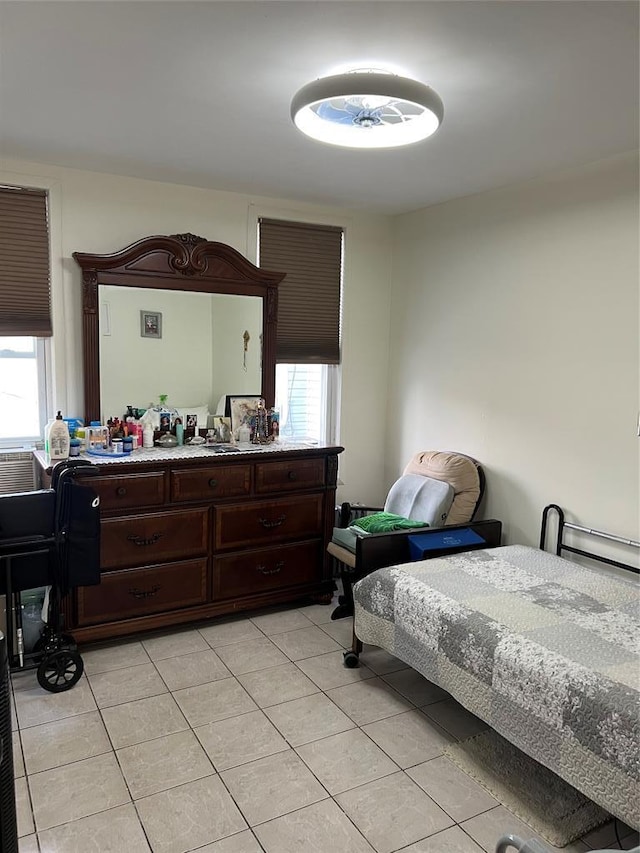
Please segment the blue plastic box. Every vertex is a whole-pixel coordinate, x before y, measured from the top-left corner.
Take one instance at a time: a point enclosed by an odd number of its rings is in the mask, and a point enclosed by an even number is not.
[[[410,556],[412,561],[428,558],[431,552],[459,548],[474,545],[486,545],[486,540],[470,528],[457,529],[449,531],[445,529],[439,530],[434,530],[428,533],[412,534],[408,536]]]

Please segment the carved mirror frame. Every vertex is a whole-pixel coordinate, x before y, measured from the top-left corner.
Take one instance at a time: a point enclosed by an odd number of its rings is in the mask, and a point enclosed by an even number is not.
[[[86,422],[100,419],[100,379],[98,285],[102,284],[208,293],[256,296],[262,299],[262,394],[268,407],[274,405],[278,286],[286,274],[258,268],[231,246],[188,233],[166,236],[152,236],[142,239],[115,253],[105,254],[72,253],[82,271],[83,352],[85,411]]]

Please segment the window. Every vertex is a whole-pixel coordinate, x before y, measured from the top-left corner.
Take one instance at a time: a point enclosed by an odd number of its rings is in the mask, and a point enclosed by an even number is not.
[[[267,269],[286,271],[286,276],[278,288],[278,322],[276,356],[276,383],[275,404],[280,413],[280,434],[284,439],[315,441],[321,444],[333,444],[336,440],[340,350],[340,335],[343,241],[343,230],[338,227],[260,218],[259,223],[258,255],[260,265]]]
[[[33,337],[0,337],[0,447],[21,446],[32,443],[43,436],[46,407],[44,341]]]

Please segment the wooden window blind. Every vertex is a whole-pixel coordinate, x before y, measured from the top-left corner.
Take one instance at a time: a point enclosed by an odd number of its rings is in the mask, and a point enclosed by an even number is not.
[[[46,337],[52,335],[47,197],[46,191],[17,188],[0,188],[0,336],[23,336]]]
[[[287,273],[278,287],[278,307],[276,361],[280,363],[315,363],[336,364],[340,363],[340,326],[342,243],[343,231],[340,227],[318,225],[261,218],[259,222],[259,258],[261,267]]]

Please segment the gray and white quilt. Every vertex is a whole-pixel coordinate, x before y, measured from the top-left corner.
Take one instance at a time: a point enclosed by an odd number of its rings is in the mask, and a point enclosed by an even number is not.
[[[523,546],[505,546],[376,570],[355,585],[355,631],[360,640],[386,649],[448,692],[512,743],[629,825],[640,828],[640,586],[634,576],[620,577],[623,572],[606,568],[590,569],[536,549]]]

